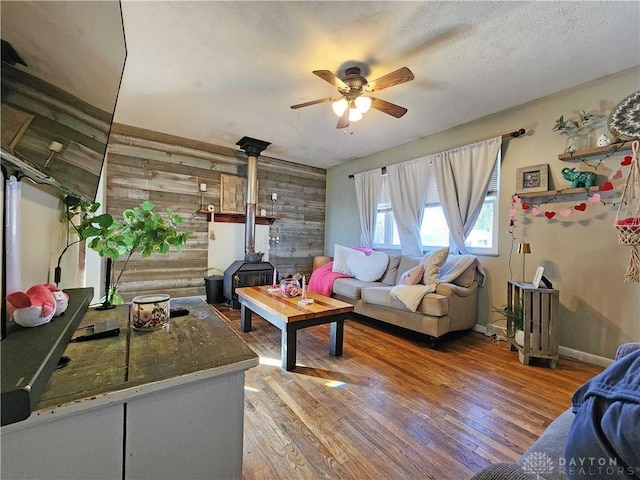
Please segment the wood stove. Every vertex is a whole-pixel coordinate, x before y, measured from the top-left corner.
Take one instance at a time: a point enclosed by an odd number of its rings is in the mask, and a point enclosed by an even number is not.
[[[228,305],[235,309],[241,308],[234,290],[239,287],[269,285],[272,284],[274,268],[270,262],[248,262],[244,260],[239,260],[232,263],[224,272],[223,285],[223,293]]]

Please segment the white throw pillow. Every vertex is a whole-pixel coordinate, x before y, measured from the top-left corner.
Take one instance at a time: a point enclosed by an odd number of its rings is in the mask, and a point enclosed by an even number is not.
[[[379,280],[384,274],[387,268],[389,259],[386,253],[382,252],[373,252],[369,255],[357,250],[351,250],[348,255],[347,262],[348,269],[353,277],[359,280],[373,282]]]
[[[340,273],[352,276],[347,264],[347,260],[350,252],[356,251],[352,249],[335,243],[334,250],[334,256],[332,270],[334,272]]]
[[[447,259],[449,251],[449,247],[445,247],[428,253],[422,259],[421,263],[424,267],[424,272],[423,281],[424,285],[437,285],[441,266],[444,264]]]
[[[398,283],[398,284],[409,285],[416,285],[420,283],[423,279],[424,273],[424,267],[421,262],[419,265],[408,270],[402,274]]]

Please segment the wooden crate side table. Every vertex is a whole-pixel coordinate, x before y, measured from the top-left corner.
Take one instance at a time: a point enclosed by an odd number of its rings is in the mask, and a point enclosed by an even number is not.
[[[513,312],[521,309],[523,323],[524,339],[523,346],[519,345],[515,340],[514,336],[516,328],[514,319],[508,319],[508,337],[511,351],[517,350],[521,363],[528,365],[531,358],[549,359],[550,367],[554,369],[557,367],[558,353],[557,327],[559,303],[559,290],[543,288],[536,288],[531,284],[509,281],[507,293],[507,308]]]

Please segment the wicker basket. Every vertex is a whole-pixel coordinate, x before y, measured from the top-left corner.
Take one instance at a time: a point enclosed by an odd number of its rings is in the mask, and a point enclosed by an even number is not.
[[[640,244],[640,168],[638,164],[638,151],[639,141],[634,141],[632,145],[632,152],[633,154],[629,172],[619,204],[614,226],[618,234],[620,244],[625,245],[636,245]]]
[[[614,225],[618,234],[619,242],[622,245],[640,245],[640,218],[635,218],[631,219],[631,223],[627,224],[620,224],[618,223]]]

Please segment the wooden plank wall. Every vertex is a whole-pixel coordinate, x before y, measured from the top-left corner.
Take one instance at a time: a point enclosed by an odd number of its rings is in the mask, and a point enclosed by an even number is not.
[[[3,64],[2,69],[2,114],[3,146],[20,158],[53,178],[77,194],[89,199],[94,199],[98,184],[111,121],[111,113],[103,111],[56,87],[12,66]],[[52,140],[62,144],[62,150],[54,155],[47,165],[50,153],[48,148]],[[16,131],[16,135],[7,143],[9,137],[5,134],[5,130]],[[20,122],[22,116],[22,128],[14,123]],[[29,119],[27,124],[25,116]]]
[[[160,212],[168,208],[184,217],[184,228],[196,231],[179,254],[172,250],[166,255],[154,255],[145,259],[133,257],[120,280],[120,292],[127,301],[140,294],[164,292],[176,297],[205,294],[203,275],[207,267],[208,227],[206,216],[196,213],[200,206],[199,183],[207,183],[205,204],[212,204],[220,212],[220,178],[222,174],[246,176],[246,155],[243,151],[114,123],[108,145],[107,170],[107,210],[118,218],[123,210],[137,206],[144,200],[152,201]],[[324,253],[324,234],[326,171],[267,157],[268,149],[258,160],[259,207],[271,214],[273,207],[278,218],[271,227],[270,237],[280,237],[280,242],[271,246],[270,260],[281,273],[298,271],[308,276],[311,271],[313,257]],[[274,206],[271,200],[271,193],[279,194]],[[119,273],[123,262],[117,261],[114,267]]]

